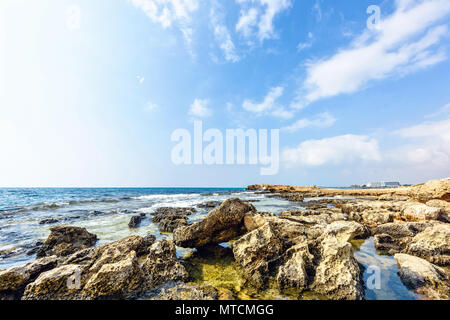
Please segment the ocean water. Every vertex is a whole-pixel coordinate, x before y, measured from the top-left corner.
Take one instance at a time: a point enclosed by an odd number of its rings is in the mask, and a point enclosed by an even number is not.
[[[97,235],[101,244],[122,239],[131,235],[142,235],[153,234],[158,239],[171,239],[171,234],[160,233],[157,225],[151,222],[151,213],[160,207],[195,207],[198,211],[189,217],[189,222],[195,222],[204,218],[210,209],[197,208],[198,205],[208,201],[223,201],[232,197],[237,197],[245,201],[251,201],[258,211],[277,213],[289,209],[302,209],[301,204],[277,198],[269,198],[264,195],[236,188],[1,188],[0,193],[0,270],[30,262],[37,258],[30,252],[38,241],[44,241],[50,233],[49,228],[58,225],[68,225],[84,227],[90,232]],[[373,240],[368,239],[354,255],[364,265],[379,265],[382,271],[382,288],[378,290],[366,290],[366,299],[415,299],[420,298],[404,287],[397,275],[398,270],[393,257],[378,256],[373,246]],[[134,229],[127,227],[131,216],[141,213],[147,214],[140,226]],[[177,248],[177,256],[182,257],[189,253],[192,249]],[[57,221],[50,224],[40,224],[45,219],[53,219]],[[369,276],[365,275],[366,282]]]

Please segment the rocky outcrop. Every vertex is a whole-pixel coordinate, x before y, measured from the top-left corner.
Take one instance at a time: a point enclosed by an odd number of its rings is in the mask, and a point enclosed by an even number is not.
[[[217,207],[221,205],[222,202],[220,201],[208,201],[197,205],[198,208],[208,209],[212,209]]]
[[[217,208],[213,210],[201,221],[188,226],[178,228],[174,231],[173,238],[177,246],[192,248],[201,247],[210,244],[216,244],[226,242],[236,238],[247,231],[244,224],[244,217],[248,214],[256,213],[256,209],[249,203],[244,202],[237,198],[233,198],[225,201]]]
[[[97,241],[97,235],[90,233],[84,228],[68,226],[58,226],[50,228],[51,232],[47,239],[36,253],[37,257],[42,257],[55,255],[59,257],[67,256],[77,251],[94,246]]]
[[[427,206],[441,209],[441,214],[439,220],[443,221],[444,222],[450,223],[450,202],[441,200],[431,200],[426,203]]]
[[[419,221],[436,220],[440,219],[443,212],[441,208],[431,207],[427,205],[423,204],[417,204],[413,203],[413,204],[407,203],[404,207],[400,214],[399,218],[405,221]]]
[[[406,254],[396,254],[395,256],[399,269],[400,280],[410,289],[431,299],[443,299],[447,300],[450,299],[450,276],[447,271],[423,259]]]
[[[434,199],[439,200],[450,201],[450,178],[439,180],[433,180],[426,183],[420,186],[415,187],[410,190],[409,195],[412,198],[416,200],[424,203]]]
[[[39,274],[53,268],[57,265],[57,260],[56,256],[52,256],[36,260],[23,266],[15,267],[2,271],[0,271],[0,299],[18,299],[22,294],[27,284],[35,280]]]
[[[408,222],[404,223],[396,222],[394,223],[389,223],[381,225],[375,228],[374,233],[374,243],[376,249],[391,255],[401,252],[412,239],[414,236],[423,231],[434,224],[431,222]]]
[[[122,240],[100,246],[96,248],[89,248],[75,253],[64,260],[61,265],[49,271],[41,273],[35,281],[27,285],[23,298],[32,300],[65,299],[128,299],[137,297],[149,290],[166,282],[185,281],[188,275],[181,263],[177,260],[175,248],[173,241],[162,241],[156,242],[153,236],[145,238],[133,236]]]
[[[351,243],[339,241],[336,238],[328,237],[321,244],[321,250],[320,254],[321,258],[316,269],[314,281],[312,288],[317,292],[333,299],[342,300],[360,300],[364,298],[364,289],[361,270],[358,263],[354,257]]]
[[[279,267],[278,273],[276,278],[280,288],[289,288],[306,289],[308,286],[310,281],[307,270],[311,269],[314,257],[309,251],[308,245],[305,243],[301,243],[294,246],[287,250],[285,257],[285,261],[283,265]]]
[[[138,215],[134,216],[133,215],[130,219],[128,226],[131,228],[135,228],[139,226],[142,220],[142,216]]]
[[[153,214],[152,222],[157,223],[160,231],[163,232],[173,232],[176,228],[188,225],[187,219],[189,215],[193,214],[196,210],[192,208],[176,208],[164,207],[162,208],[158,208]]]
[[[271,223],[266,223],[265,225],[241,237],[233,243],[233,253],[236,260],[242,267],[244,270],[244,277],[257,287],[264,287],[269,279],[269,270],[271,269],[271,265],[278,261],[283,253],[283,243],[276,234],[270,224]]]
[[[450,224],[439,223],[427,228],[422,232],[417,234],[406,247],[405,252],[406,253],[420,257],[434,264],[441,266],[450,266]]]
[[[159,285],[165,282],[171,281],[174,282],[187,280],[188,274],[182,264],[178,260],[176,254],[176,249],[173,241],[161,241],[155,243],[151,246],[147,257],[142,266],[142,268],[146,276],[147,287],[151,288]]]
[[[356,222],[352,221],[336,221],[327,226],[323,235],[328,238],[335,238],[338,242],[342,242],[344,243],[354,239],[361,236],[367,235],[367,229],[362,225]]]

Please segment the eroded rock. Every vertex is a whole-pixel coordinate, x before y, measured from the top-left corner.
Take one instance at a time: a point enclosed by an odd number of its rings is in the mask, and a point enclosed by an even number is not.
[[[443,299],[448,300],[450,297],[450,276],[447,271],[421,258],[420,258],[406,254],[396,254],[395,256],[399,269],[399,274],[402,281],[408,288],[428,297],[432,299]]]
[[[51,232],[47,239],[36,253],[37,257],[42,257],[55,255],[59,257],[67,256],[77,251],[94,246],[97,241],[97,235],[90,233],[84,228],[69,226],[58,226],[50,228]]]
[[[174,232],[173,237],[177,246],[190,248],[201,247],[210,244],[217,244],[229,241],[238,237],[247,231],[244,224],[244,218],[246,214],[251,214],[256,213],[256,209],[249,203],[244,202],[236,198],[225,200],[218,208],[213,210],[201,221],[188,226],[177,228]]]

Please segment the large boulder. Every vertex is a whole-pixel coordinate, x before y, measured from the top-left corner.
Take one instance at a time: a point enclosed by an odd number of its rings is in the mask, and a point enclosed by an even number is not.
[[[79,251],[66,258],[59,267],[43,273],[33,282],[27,286],[23,298],[31,300],[64,299],[126,299],[139,297],[144,292],[164,283],[176,281],[186,281],[188,274],[177,258],[173,241],[165,241],[155,242],[155,238],[151,236],[145,238],[138,236],[132,236],[127,238],[97,247]]]
[[[336,300],[359,300],[364,299],[364,289],[361,269],[353,254],[351,243],[340,241],[333,237],[328,237],[321,244],[320,260],[316,270],[313,286],[312,286],[315,291]]]
[[[437,220],[441,218],[443,212],[441,208],[432,207],[424,204],[416,203],[407,203],[401,212],[399,217],[403,220],[408,221],[418,221]]]
[[[430,200],[436,199],[439,200],[450,201],[450,178],[439,180],[433,180],[428,182],[423,185],[415,187],[410,190],[409,196],[416,200],[424,203]]]
[[[399,274],[402,281],[408,288],[428,297],[432,299],[443,299],[447,300],[450,299],[450,276],[447,271],[421,258],[420,258],[406,254],[396,254],[395,256],[399,269]]]
[[[340,242],[347,242],[354,239],[354,238],[367,235],[368,231],[364,226],[356,222],[352,221],[335,221],[327,226],[324,233],[324,237],[332,237],[336,238]]]
[[[149,253],[142,267],[146,276],[147,287],[152,288],[157,286],[165,282],[170,282],[185,281],[189,276],[183,265],[178,260],[176,254],[176,249],[173,241],[161,241],[153,244],[150,248]]]
[[[55,255],[61,257],[70,255],[79,250],[85,249],[94,246],[97,241],[97,235],[90,233],[84,228],[69,226],[57,226],[50,228],[51,232],[47,239],[36,253],[37,257],[42,257]]]
[[[177,246],[184,247],[193,248],[205,246],[211,244],[216,244],[226,242],[236,238],[243,234],[247,231],[244,224],[244,218],[246,214],[251,214],[256,213],[256,209],[250,203],[244,202],[237,198],[233,198],[225,201],[217,208],[208,213],[205,219],[192,225],[178,228],[174,231],[173,238]]]
[[[285,257],[285,263],[279,268],[277,276],[277,281],[280,288],[291,288],[304,289],[308,287],[309,281],[308,271],[311,267],[314,257],[309,251],[307,243],[301,243],[294,246],[287,250]]]
[[[187,219],[189,215],[193,214],[196,210],[193,208],[161,207],[156,210],[153,214],[152,222],[157,223],[160,231],[163,232],[173,232],[176,228],[188,225]]]
[[[25,300],[70,300],[83,299],[81,290],[86,278],[83,274],[86,268],[85,266],[77,265],[63,265],[51,270],[41,273],[37,279],[26,286],[22,299]]]
[[[450,224],[439,223],[427,228],[422,232],[417,234],[406,247],[405,252],[406,253],[420,257],[427,260],[432,263],[442,266],[450,266]]]
[[[52,256],[36,260],[23,266],[15,267],[2,271],[0,271],[0,299],[19,299],[27,284],[35,280],[39,275],[41,273],[56,267],[57,263],[57,259],[56,256]]]
[[[269,223],[266,223],[265,225],[241,237],[233,243],[233,252],[235,259],[244,269],[244,277],[257,287],[264,287],[269,279],[269,270],[271,269],[271,265],[278,261],[283,253],[283,243],[276,234]]]
[[[450,222],[450,202],[441,200],[431,200],[427,202],[426,205],[431,207],[440,208],[442,212],[441,213],[439,220],[446,222]]]
[[[125,258],[117,262],[103,264],[99,271],[89,278],[82,291],[84,296],[96,299],[122,299],[131,298],[144,292],[146,288],[144,281],[144,274],[139,264],[135,251],[131,251]]]

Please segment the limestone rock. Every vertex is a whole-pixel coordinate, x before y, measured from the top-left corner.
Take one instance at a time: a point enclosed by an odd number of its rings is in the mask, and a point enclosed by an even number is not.
[[[244,224],[244,218],[246,214],[251,214],[256,213],[256,209],[249,203],[244,202],[236,198],[225,200],[218,208],[213,210],[201,221],[188,226],[177,228],[174,232],[173,236],[176,246],[193,248],[200,247],[210,244],[216,244],[226,242],[236,238],[246,232]]]
[[[450,178],[439,180],[433,180],[426,183],[425,184],[411,189],[409,194],[412,198],[417,200],[421,202],[426,202],[435,199],[439,200],[450,201]]]
[[[265,225],[241,237],[233,243],[233,253],[236,260],[244,269],[244,275],[250,282],[258,287],[264,286],[267,282],[269,278],[269,271],[271,264],[278,260],[283,253],[283,243],[276,235],[271,226],[270,223],[266,223]]]
[[[450,202],[441,200],[431,200],[427,202],[426,205],[431,207],[440,208],[442,212],[441,211],[441,215],[439,219],[440,220],[444,222],[450,223]]]
[[[367,234],[367,229],[362,225],[356,222],[352,221],[337,221],[332,223],[327,226],[324,233],[325,237],[334,237],[340,242],[347,242],[357,237]]]
[[[57,259],[55,255],[50,257],[46,257],[29,263],[24,266],[14,267],[0,272],[0,299],[18,299],[21,295],[27,284],[35,280],[39,275],[41,273],[56,267],[57,263]]]
[[[152,288],[166,282],[186,281],[189,276],[183,265],[178,260],[176,254],[176,249],[173,241],[160,241],[155,243],[151,246],[147,257],[143,264],[142,268],[145,274],[146,278],[147,287]]]
[[[67,300],[82,299],[81,295],[82,283],[81,281],[85,281],[83,274],[85,267],[78,265],[63,265],[40,274],[38,278],[33,282],[27,285],[22,300]]]
[[[361,270],[354,256],[351,244],[347,242],[341,242],[334,238],[329,237],[322,242],[321,257],[317,268],[313,285],[313,289],[319,293],[328,296],[333,299],[340,300],[360,300],[364,298],[364,290]]]
[[[407,203],[401,212],[400,217],[401,219],[407,221],[417,221],[438,220],[443,213],[441,208],[431,207],[427,205],[423,204],[413,204]]]
[[[450,266],[450,225],[448,224],[440,223],[429,227],[422,232],[417,234],[406,247],[405,252],[406,253],[420,257],[440,266]]]
[[[68,226],[57,226],[50,228],[51,232],[47,239],[42,246],[37,252],[37,257],[42,257],[55,255],[59,257],[70,255],[79,250],[94,246],[97,241],[97,235],[90,233],[84,228]]]
[[[450,276],[447,271],[421,258],[420,258],[406,254],[396,254],[395,256],[399,269],[399,274],[402,281],[407,287],[415,291],[432,299],[444,299],[446,300],[450,299]]]
[[[277,276],[277,281],[281,289],[282,288],[290,288],[305,289],[308,285],[309,279],[307,271],[311,266],[314,257],[310,254],[307,243],[301,243],[294,246],[287,250],[285,259],[285,263],[279,268]]]
[[[140,215],[135,215],[137,216],[132,216],[129,222],[128,226],[131,228],[135,228],[139,226],[142,220],[142,216]]]

